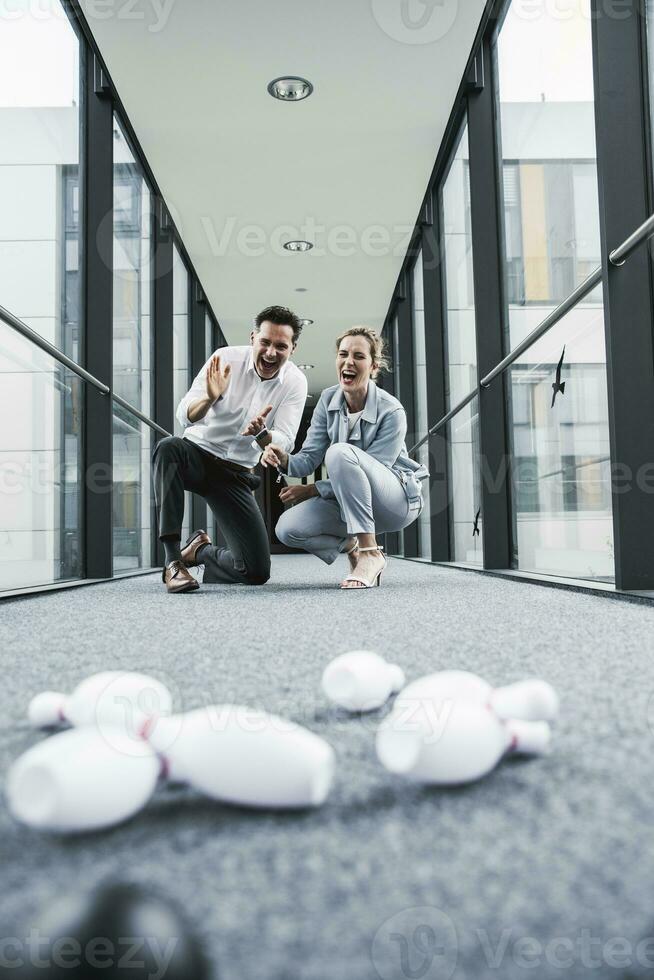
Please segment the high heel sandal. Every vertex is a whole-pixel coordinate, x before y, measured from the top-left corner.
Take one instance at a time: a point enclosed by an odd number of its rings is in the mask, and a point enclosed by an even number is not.
[[[387,560],[384,555],[382,548],[376,546],[372,547],[359,548],[360,553],[365,552],[380,551],[384,564],[372,581],[368,581],[355,574],[351,574],[344,579],[340,586],[340,590],[353,591],[360,589],[369,588],[380,586],[382,573],[387,565]],[[348,588],[344,583],[350,581],[359,583],[357,587]]]

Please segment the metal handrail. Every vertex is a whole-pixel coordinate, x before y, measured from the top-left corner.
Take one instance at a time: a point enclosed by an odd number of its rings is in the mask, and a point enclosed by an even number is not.
[[[644,222],[619,246],[610,252],[609,257],[610,262],[615,266],[619,266],[623,265],[625,260],[632,252],[636,247],[654,234],[654,215],[652,215]]]
[[[26,339],[73,372],[85,381],[93,386],[104,394],[110,394],[110,388],[81,367],[46,340],[26,324],[8,311],[0,306],[0,318],[9,326],[18,332]]]
[[[550,312],[521,342],[480,381],[480,386],[487,389],[494,379],[513,363],[568,312],[601,281],[602,275],[601,267],[597,267],[586,279],[584,279],[567,298]]]
[[[419,448],[440,428],[446,424],[462,409],[477,396],[478,392],[476,389],[470,393],[439,420],[435,425],[430,428],[425,436],[416,444],[412,448],[408,450],[408,453],[412,453]]]
[[[166,437],[172,434],[150,419],[110,389],[107,385],[100,381],[14,315],[0,305],[0,319],[30,342],[103,394],[110,395],[113,401],[120,405],[144,423]]]
[[[111,396],[113,401],[120,405],[126,410],[143,422],[143,423],[156,430],[164,436],[169,436],[172,434],[150,419],[117,394],[112,391]]]
[[[600,282],[602,278],[602,268],[598,267],[561,303],[539,324],[504,358],[479,382],[479,388],[474,390],[430,428],[425,436],[408,451],[410,455],[423,445],[431,435],[444,425],[476,396],[481,388],[487,389],[494,379],[513,363]],[[629,255],[643,242],[654,235],[654,213],[616,248],[609,253],[609,261],[615,266],[621,266]]]

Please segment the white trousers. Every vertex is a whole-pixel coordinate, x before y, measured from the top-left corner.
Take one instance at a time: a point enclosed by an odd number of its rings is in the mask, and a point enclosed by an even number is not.
[[[411,524],[420,515],[421,501],[411,507],[402,482],[394,472],[364,451],[348,443],[334,443],[327,451],[325,458],[335,498],[313,497],[291,507],[282,514],[275,528],[278,539],[287,546],[304,550],[331,564],[341,551],[349,535],[364,533],[380,533],[397,531]]]

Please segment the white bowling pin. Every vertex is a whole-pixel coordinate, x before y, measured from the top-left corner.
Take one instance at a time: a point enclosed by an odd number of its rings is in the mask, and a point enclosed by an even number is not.
[[[7,778],[6,791],[9,808],[15,819],[37,829],[64,832],[97,830],[119,823],[136,813],[147,803],[155,789],[161,770],[161,763],[153,749],[136,755],[132,751],[132,736],[119,729],[112,731],[110,741],[96,727],[83,727],[60,733],[28,750],[10,768]]]
[[[395,708],[377,732],[376,747],[379,760],[391,772],[405,775],[414,781],[440,785],[453,785],[470,782],[480,778],[492,770],[506,753],[512,751],[541,755],[548,750],[551,730],[546,722],[502,721],[488,707],[472,701],[454,700],[443,704],[440,712],[434,711],[434,701],[415,703],[413,714]]]
[[[148,721],[161,715],[169,715],[172,710],[172,698],[168,689],[156,679],[140,673],[121,671],[106,671],[89,676],[79,684],[69,696],[58,692],[46,691],[33,698],[28,707],[28,718],[33,727],[46,727],[66,722],[75,727],[87,725],[115,725],[135,734],[141,731]]]
[[[322,738],[294,723],[259,710],[233,705],[221,705],[198,709],[182,715],[159,719],[148,736],[148,741],[161,755],[171,779],[186,782],[213,799],[240,805],[265,808],[299,808],[322,805],[330,790],[334,771],[334,752]]]
[[[421,677],[402,689],[398,700],[402,702],[417,698],[429,698],[438,702],[445,700],[460,699],[490,705],[497,716],[504,719],[518,719],[526,721],[551,721],[558,715],[559,701],[556,692],[547,682],[537,679],[529,679],[498,688],[494,688],[480,677],[468,671],[446,670]]]
[[[375,652],[366,650],[355,650],[343,654],[332,660],[325,670],[322,677],[322,688],[327,698],[336,704],[351,711],[365,711],[377,709],[386,702],[390,695],[400,690],[405,682],[405,675],[398,665],[388,663]]]

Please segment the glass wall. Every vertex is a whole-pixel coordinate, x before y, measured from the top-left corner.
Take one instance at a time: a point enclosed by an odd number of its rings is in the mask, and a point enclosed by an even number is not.
[[[150,462],[152,443],[152,430],[120,405],[114,404],[113,419],[113,573],[150,566],[150,544],[152,497]]]
[[[208,359],[213,354],[214,350],[213,327],[213,321],[208,311],[205,315],[205,358]]]
[[[97,446],[89,446],[89,469],[84,468],[84,412],[86,383],[8,322],[0,321],[0,411],[7,424],[0,428],[0,592],[84,578],[85,495],[98,491],[93,505],[100,508],[97,540],[93,544],[97,575],[150,566],[151,514],[150,456],[153,431],[133,413],[152,417],[152,377],[155,328],[153,313],[153,194],[146,177],[142,154],[118,116],[85,115],[85,73],[79,68],[95,56],[93,45],[78,28],[70,4],[57,0],[0,0],[0,306],[78,364],[91,352],[98,324],[82,322],[84,277],[80,275],[81,258],[86,255],[90,281],[108,273],[113,285],[112,323],[113,371],[109,384],[134,410],[122,409],[108,393],[93,402],[106,423],[113,414],[113,458],[104,459]],[[102,257],[83,240],[96,231],[80,219],[80,178],[85,172],[84,148],[109,137],[108,126],[113,125],[112,155],[113,173],[98,169],[99,192],[104,198],[113,192],[113,207],[105,217],[113,224],[112,249]],[[176,399],[187,390],[190,379],[189,308],[189,270],[176,254],[174,281],[175,323],[161,323],[160,341],[174,325]],[[208,310],[204,329],[208,354],[221,334]],[[112,493],[102,493],[112,466]],[[173,391],[161,393],[162,401],[173,400]],[[113,541],[105,533],[111,518]],[[102,484],[93,488],[94,472]]]
[[[0,418],[12,422],[3,426],[0,456],[0,590],[28,587],[78,578],[83,574],[81,541],[82,459],[81,435],[83,422],[84,382],[0,320]]]
[[[508,314],[507,350],[513,348],[601,262],[596,159],[590,0],[568,0],[564,16],[556,16],[545,5],[536,17],[526,17],[519,4],[510,6],[497,40],[503,181],[505,248],[505,277]],[[586,296],[583,306],[599,306],[600,296],[597,290]]]
[[[130,148],[119,120],[114,117],[114,197],[113,226],[114,245],[113,254],[114,267],[113,310],[113,375],[115,392],[146,415],[151,416],[151,382],[152,344],[151,328],[152,268],[151,244],[152,238],[152,213],[150,189]]]
[[[476,397],[447,424],[448,460],[448,481],[450,496],[450,519],[452,550],[451,557],[453,561],[478,565],[483,564],[483,553],[480,470],[479,421],[478,397]]]
[[[427,399],[427,373],[425,335],[424,293],[422,252],[420,252],[413,266],[412,279],[412,326],[413,330],[415,413],[416,431],[408,446],[419,441],[426,433],[429,427]],[[431,559],[429,479],[422,481],[424,506],[419,519],[419,557]],[[415,458],[429,468],[429,445],[427,441],[417,452]]]
[[[399,319],[396,314],[391,322],[393,378],[392,385],[392,390],[394,395],[398,400],[402,400],[400,381],[400,355],[401,345],[399,335]],[[400,556],[404,556],[404,531],[400,531],[390,539],[396,541],[396,549],[395,553]]]
[[[443,268],[443,290],[445,359],[447,367],[445,383],[447,410],[453,407],[477,386],[477,370],[472,240],[470,212],[470,190],[468,136],[467,124],[462,131],[440,191]]]
[[[147,416],[151,415],[152,326],[151,320],[152,280],[152,196],[141,167],[131,149],[119,119],[114,116],[113,221],[113,386],[116,393]],[[149,479],[143,471],[143,458],[150,458],[150,430],[118,406],[114,406],[113,425],[113,572],[149,565],[149,546],[150,502]]]
[[[449,410],[477,387],[477,367],[469,160],[467,122],[462,128],[440,188],[439,197],[442,250],[443,331],[444,335],[446,405]],[[483,560],[479,458],[479,435],[478,402],[477,397],[447,424],[451,557],[458,562],[481,564]]]
[[[79,261],[79,143],[80,119],[79,40],[58,0],[36,5],[25,0],[15,0],[0,26],[0,304],[61,350],[77,358],[80,300]]]
[[[515,549],[514,564],[518,569],[578,578],[612,581],[614,576],[611,480],[603,310],[581,306],[571,311],[525,352],[510,370],[513,520]]]

